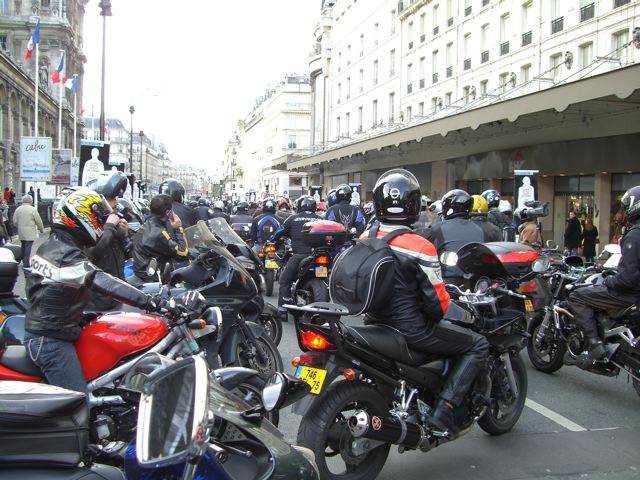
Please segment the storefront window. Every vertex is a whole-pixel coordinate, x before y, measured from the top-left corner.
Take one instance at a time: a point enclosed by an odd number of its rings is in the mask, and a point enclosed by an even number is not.
[[[336,175],[332,177],[332,187],[337,187],[340,185],[344,184],[348,184],[348,177],[347,173],[342,175]]]
[[[624,220],[624,215],[621,204],[621,198],[628,189],[640,184],[640,173],[627,173],[623,174],[613,174],[611,178],[611,203],[610,218],[610,232],[611,242],[616,243],[622,235]]]

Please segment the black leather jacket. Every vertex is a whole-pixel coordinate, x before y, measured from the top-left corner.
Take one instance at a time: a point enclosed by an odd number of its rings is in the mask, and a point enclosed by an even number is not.
[[[27,280],[26,291],[30,305],[26,314],[26,330],[31,333],[74,342],[79,335],[83,309],[87,306],[89,289],[114,298],[119,301],[144,309],[152,298],[125,282],[104,272],[91,263],[83,251],[81,246],[69,232],[56,229],[46,241],[39,247],[35,256],[31,260],[32,273]]]
[[[512,225],[509,219],[504,213],[500,212],[498,208],[494,208],[489,211],[487,216],[488,220],[492,223],[502,231],[506,226]]]
[[[366,226],[365,218],[361,210],[356,205],[350,205],[347,201],[343,201],[333,206],[328,210],[325,219],[343,224],[347,230],[355,227],[358,235],[363,232]]]
[[[320,217],[314,213],[302,212],[290,216],[281,224],[279,228],[272,237],[272,241],[277,242],[283,237],[287,237],[291,239],[292,250],[294,254],[311,254],[312,248],[304,243],[302,236],[302,228],[305,223],[320,219]]]
[[[617,273],[605,279],[604,284],[611,293],[633,298],[636,302],[640,300],[640,225],[636,225],[626,231],[622,238],[621,245],[621,257],[617,269]]]
[[[211,218],[221,218],[225,219],[227,223],[230,223],[230,217],[227,213],[220,211],[214,211],[212,215],[211,214]]]
[[[202,220],[206,222],[209,218],[212,218],[212,214],[213,212],[206,206],[202,206],[202,205],[195,208],[196,215],[198,219],[198,220]]]
[[[156,258],[158,265],[158,269],[162,271],[166,263],[173,260],[184,261],[188,259],[189,255],[187,241],[182,227],[176,230],[167,227],[167,223],[162,221],[156,216],[151,216],[143,225],[136,234],[133,240],[134,245],[133,250],[133,268],[135,275],[145,281],[154,281],[148,274],[148,270],[149,264],[152,258]]]
[[[487,217],[479,215],[477,216],[471,217],[471,221],[480,226],[484,233],[484,242],[498,242],[503,240],[503,237],[501,229],[491,222]]]
[[[124,280],[124,264],[126,258],[131,252],[125,252],[123,246],[124,237],[113,224],[106,224],[102,236],[94,247],[87,249],[87,255],[92,263],[98,268],[111,275],[120,279]],[[89,292],[90,301],[87,307],[90,310],[101,311],[113,309],[120,303],[93,290]]]
[[[233,215],[230,219],[229,223],[232,224],[246,224],[251,225],[253,222],[253,217],[245,213],[238,213],[240,214]]]
[[[174,201],[172,204],[172,208],[174,212],[178,215],[182,223],[183,228],[185,229],[196,224],[198,220],[198,218],[194,209],[182,203],[176,202]]]

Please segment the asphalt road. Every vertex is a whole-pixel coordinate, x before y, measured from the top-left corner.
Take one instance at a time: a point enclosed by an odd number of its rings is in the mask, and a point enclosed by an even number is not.
[[[410,452],[400,455],[394,447],[379,479],[394,480],[398,478],[440,480],[472,479],[476,480],[563,479],[640,479],[640,399],[625,374],[613,379],[583,372],[575,367],[565,367],[550,376],[532,369],[524,351],[523,354],[528,374],[528,399],[522,417],[512,432],[499,437],[491,437],[477,427],[464,437],[426,453]],[[293,322],[284,323],[283,337],[279,347],[287,372],[293,374],[291,359],[299,353]],[[281,413],[280,428],[289,442],[295,443],[300,418],[288,409]],[[18,294],[24,295],[24,280],[21,274],[15,290]],[[268,301],[275,303],[275,297],[268,297]]]

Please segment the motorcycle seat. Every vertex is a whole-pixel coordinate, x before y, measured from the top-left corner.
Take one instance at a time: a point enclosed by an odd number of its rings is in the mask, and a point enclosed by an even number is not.
[[[3,468],[0,472],[0,480],[8,479],[15,480],[22,479],[39,480],[125,480],[125,473],[117,467],[104,465],[95,464],[90,467],[64,468]]]
[[[408,345],[404,335],[392,327],[385,325],[369,325],[365,326],[347,326],[346,328],[353,338],[356,343],[374,350],[389,358],[411,366],[420,366],[431,362],[439,358],[437,355],[433,355],[411,350]]]
[[[27,352],[26,348],[22,345],[8,345],[0,358],[0,364],[14,371],[28,375],[42,377],[42,373],[37,365],[32,361]]]

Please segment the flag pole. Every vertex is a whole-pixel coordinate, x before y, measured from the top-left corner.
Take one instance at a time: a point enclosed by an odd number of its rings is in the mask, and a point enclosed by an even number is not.
[[[77,88],[76,86],[76,91],[74,91],[74,116],[73,143],[73,154],[74,158],[76,156],[77,142]],[[77,82],[77,74],[75,74],[74,77],[75,81]],[[77,87],[77,83],[76,84]]]
[[[38,117],[39,95],[39,40],[35,45],[35,53],[36,51],[35,60],[35,94],[34,125],[34,136],[38,137]],[[36,17],[36,26],[39,20],[39,17]]]
[[[61,58],[63,58],[63,62],[62,71],[60,72],[59,93],[59,108],[58,131],[58,149],[62,149],[62,106],[63,94],[64,86],[63,81],[65,77],[66,65],[65,67],[64,56],[65,52],[61,48]]]

